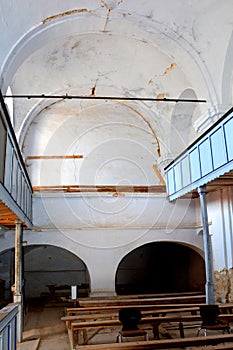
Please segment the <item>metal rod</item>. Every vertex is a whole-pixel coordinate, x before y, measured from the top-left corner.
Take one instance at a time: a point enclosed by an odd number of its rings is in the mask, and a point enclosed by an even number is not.
[[[209,304],[214,304],[214,288],[213,267],[212,246],[211,242],[211,238],[209,232],[208,217],[206,199],[206,186],[200,186],[198,189],[198,193],[200,198],[201,212],[202,216],[203,232],[203,238],[204,248],[205,258],[206,280],[206,303]]]
[[[14,98],[31,99],[35,98],[36,99],[40,98],[51,99],[84,99],[89,100],[93,99],[98,100],[112,100],[133,101],[148,101],[169,102],[180,102],[199,103],[206,103],[207,101],[203,99],[189,99],[161,98],[139,97],[130,97],[110,96],[106,96],[86,95],[82,96],[76,95],[67,95],[69,94],[61,95],[47,95],[43,94],[39,95],[35,94],[36,95],[5,95],[2,97],[7,98]]]

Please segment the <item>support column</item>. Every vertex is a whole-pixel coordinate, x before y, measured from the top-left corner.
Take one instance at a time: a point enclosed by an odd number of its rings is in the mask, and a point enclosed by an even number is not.
[[[22,227],[22,223],[17,221],[15,224],[15,278],[14,299],[14,303],[18,303],[17,327],[17,341],[20,342],[22,341],[23,323],[23,305],[22,300],[23,302],[22,289],[22,235],[23,231]]]
[[[202,218],[203,232],[204,248],[205,258],[206,280],[206,300],[207,304],[214,304],[214,287],[213,270],[213,266],[212,247],[210,233],[209,235],[208,217],[206,201],[206,186],[200,186],[198,189],[200,200]]]

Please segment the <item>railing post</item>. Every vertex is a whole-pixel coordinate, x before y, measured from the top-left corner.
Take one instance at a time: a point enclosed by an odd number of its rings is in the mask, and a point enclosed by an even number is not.
[[[17,327],[17,341],[20,342],[22,341],[23,323],[23,305],[22,300],[23,302],[22,291],[22,235],[23,231],[21,222],[16,221],[15,224],[15,276],[14,297],[14,303],[18,303]]]
[[[201,211],[202,215],[203,233],[204,248],[205,258],[206,280],[206,303],[209,304],[214,304],[214,287],[213,270],[213,266],[212,247],[210,233],[209,235],[208,217],[206,201],[206,186],[201,186],[198,188],[198,192],[200,199]]]

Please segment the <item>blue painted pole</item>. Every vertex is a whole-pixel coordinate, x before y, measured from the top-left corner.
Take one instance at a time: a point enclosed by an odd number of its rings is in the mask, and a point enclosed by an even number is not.
[[[205,255],[205,259],[206,279],[206,303],[209,304],[213,304],[215,303],[214,296],[214,288],[213,267],[212,246],[211,242],[211,238],[209,232],[208,217],[206,199],[206,186],[200,186],[198,189],[198,193],[200,198],[201,212],[202,216],[203,234],[204,251]]]

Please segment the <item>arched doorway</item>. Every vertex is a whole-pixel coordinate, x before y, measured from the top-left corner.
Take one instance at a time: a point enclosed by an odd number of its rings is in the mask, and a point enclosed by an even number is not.
[[[132,251],[123,258],[118,267],[116,275],[116,294],[133,294],[139,293],[143,294],[150,293],[181,292],[185,292],[197,290],[204,291],[205,281],[205,270],[204,259],[195,251],[189,247],[182,244],[170,242],[154,242],[142,246]]]
[[[23,247],[23,272],[25,284],[24,289],[26,299],[37,298],[43,295],[51,296],[49,286],[77,286],[77,291],[80,296],[88,296],[90,283],[89,273],[85,264],[82,260],[72,253],[65,249],[50,245],[32,245]],[[12,293],[11,288],[14,283],[14,269],[15,257],[14,248],[12,248],[0,253],[0,263],[1,267],[0,274],[0,304],[6,304],[12,301]],[[70,296],[71,292],[71,287],[58,292],[62,294]]]
[[[89,291],[89,274],[86,266],[83,261],[72,253],[64,249],[50,245],[31,245],[33,246],[24,247],[24,268],[25,290],[25,295],[27,299],[40,297],[42,295],[47,296],[45,295],[51,296],[52,286],[57,287],[58,289],[58,295],[71,296],[71,286],[77,286],[80,295],[87,295]],[[66,286],[67,288],[61,289]]]

